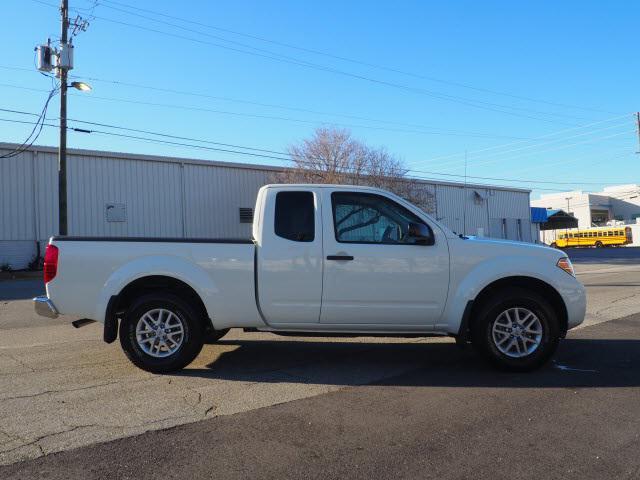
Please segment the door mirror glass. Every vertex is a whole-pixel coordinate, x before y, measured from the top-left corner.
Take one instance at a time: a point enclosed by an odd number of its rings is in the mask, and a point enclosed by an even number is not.
[[[408,226],[408,236],[415,240],[415,244],[426,245],[433,245],[434,241],[433,235],[430,229],[425,225],[421,223],[415,223],[411,222]]]

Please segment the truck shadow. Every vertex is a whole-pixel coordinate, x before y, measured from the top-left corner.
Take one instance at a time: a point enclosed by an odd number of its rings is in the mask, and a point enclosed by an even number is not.
[[[420,386],[509,388],[576,388],[599,387],[640,387],[640,340],[594,339],[568,339],[562,342],[553,362],[538,371],[530,373],[511,373],[498,371],[489,366],[469,348],[461,349],[450,343],[381,343],[297,341],[281,340],[247,340],[218,342],[226,350],[204,368],[187,370],[178,375],[195,376],[228,381],[348,386],[371,384],[394,386]]]

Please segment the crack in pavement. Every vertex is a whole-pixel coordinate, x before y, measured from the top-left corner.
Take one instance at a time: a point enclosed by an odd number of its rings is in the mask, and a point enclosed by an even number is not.
[[[203,415],[203,419],[208,418],[209,413],[216,410],[217,408],[215,404],[213,405],[207,409],[205,411]]]
[[[14,396],[12,397],[1,397],[0,400],[9,400],[27,398],[40,396],[48,394],[63,393],[87,390],[103,386],[114,385],[118,384],[123,386],[127,386],[150,381],[154,381],[158,382],[162,381],[162,377],[157,377],[149,376],[151,377],[133,380],[117,380],[94,385],[69,389],[49,390],[32,394]]]
[[[611,306],[612,305],[618,303],[640,296],[640,292],[638,292],[633,294],[629,295],[610,301],[608,305],[604,308],[595,311],[593,315],[597,317],[603,312],[606,312]]]
[[[2,355],[9,358],[18,364],[18,365],[23,367],[30,371],[31,373],[35,373],[36,370],[32,367],[28,365],[14,356],[8,353],[4,352],[3,351]],[[15,374],[16,373],[12,374],[15,375]]]
[[[81,428],[84,428],[84,426],[79,426],[51,433],[38,437],[35,439],[21,445],[15,447],[8,450],[1,450],[0,455],[11,453],[19,449],[24,448],[35,445],[39,448],[43,455],[45,454],[43,449],[39,442],[48,438],[67,433],[72,432]]]
[[[120,384],[121,382],[113,381],[115,382],[109,382],[93,385],[75,388],[70,389],[50,390],[45,391],[32,394],[14,396],[12,397],[0,397],[0,400],[12,400],[30,398],[51,394],[73,392],[91,389],[109,385]]]

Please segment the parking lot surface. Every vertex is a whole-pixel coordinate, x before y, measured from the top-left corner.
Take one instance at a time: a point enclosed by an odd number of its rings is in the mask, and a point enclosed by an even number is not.
[[[640,416],[640,315],[581,329],[564,342],[553,365],[532,374],[499,373],[476,361],[474,355],[457,352],[448,345],[385,345],[373,347],[371,353],[386,364],[398,357],[414,362],[406,372],[366,385],[348,387],[327,394],[255,410],[73,450],[0,469],[0,477],[8,479],[45,478],[49,479],[92,478],[140,479],[167,478],[272,478],[365,479],[378,478],[497,479],[562,478],[569,479],[640,478]],[[346,355],[340,365],[349,369],[355,361]],[[351,353],[351,345],[337,349],[343,353]],[[310,345],[311,350],[325,347]]]
[[[208,466],[221,477],[247,476],[259,465],[265,465],[264,472],[276,477],[288,460],[316,466],[325,457],[327,473],[354,477],[380,462],[373,457],[402,453],[389,464],[408,476],[419,465],[434,473],[444,470],[445,458],[464,466],[488,466],[489,458],[506,475],[508,461],[521,467],[528,448],[549,465],[560,466],[560,456],[575,459],[574,469],[563,474],[577,478],[579,462],[587,462],[586,451],[576,449],[576,434],[590,445],[587,452],[618,447],[618,457],[608,456],[608,468],[625,456],[626,449],[639,447],[630,430],[640,416],[638,393],[638,318],[630,315],[640,312],[640,263],[631,258],[575,259],[578,275],[588,289],[588,312],[585,327],[571,332],[559,351],[557,363],[538,373],[515,376],[497,373],[480,364],[472,352],[459,350],[449,339],[298,339],[233,331],[220,343],[206,346],[194,364],[182,374],[155,376],[136,369],[126,360],[117,343],[108,346],[101,341],[101,329],[95,324],[76,330],[68,325],[69,318],[49,320],[34,316],[29,298],[43,288],[34,279],[0,283],[0,464],[11,465],[0,470],[0,478],[31,478],[46,474],[47,478],[85,468],[113,468],[121,478],[151,475],[158,450],[144,446],[153,441],[182,453],[181,468],[173,467],[172,472],[203,474]],[[454,458],[457,434],[465,436],[464,461]],[[589,419],[600,439],[586,438]],[[128,457],[139,443],[145,455]],[[473,439],[479,443],[475,454],[468,443]],[[150,432],[189,423],[194,424],[153,433]],[[215,463],[226,458],[234,468]],[[406,471],[396,465],[404,455]],[[413,454],[423,457],[420,463],[410,459]],[[338,465],[350,465],[349,475]],[[48,454],[86,447],[59,455]],[[124,468],[135,465],[135,475]],[[635,474],[619,465],[621,473]],[[203,444],[194,447],[192,436]],[[342,428],[346,437],[334,434]],[[229,459],[236,451],[241,458]]]

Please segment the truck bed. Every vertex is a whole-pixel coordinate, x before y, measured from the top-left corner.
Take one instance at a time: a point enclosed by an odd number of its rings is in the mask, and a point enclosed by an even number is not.
[[[165,275],[182,281],[192,287],[204,302],[205,306],[216,305],[215,316],[209,312],[215,328],[224,328],[228,325],[253,326],[262,324],[256,306],[255,301],[254,274],[255,247],[250,239],[159,238],[137,237],[106,237],[56,236],[50,242],[59,249],[58,271],[56,277],[47,284],[47,294],[53,301],[60,314],[69,314],[104,322],[106,307],[111,296],[119,292],[133,280],[152,275]]]

